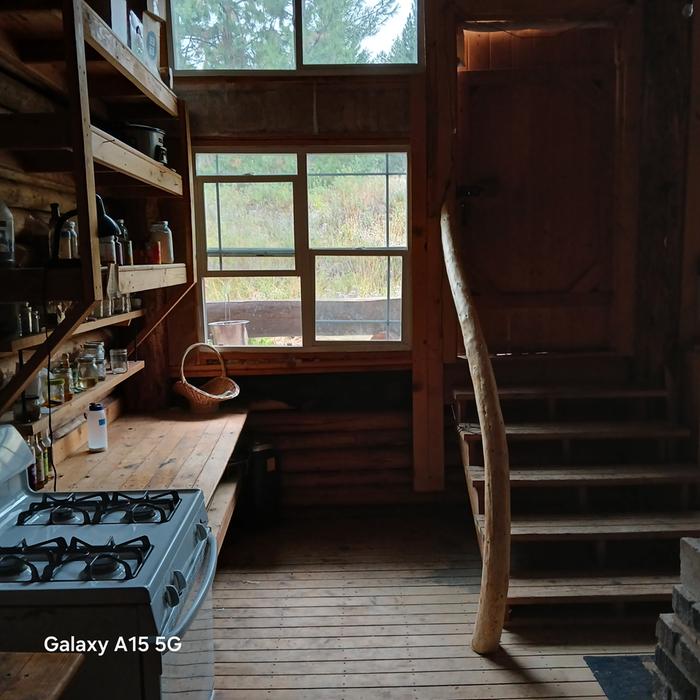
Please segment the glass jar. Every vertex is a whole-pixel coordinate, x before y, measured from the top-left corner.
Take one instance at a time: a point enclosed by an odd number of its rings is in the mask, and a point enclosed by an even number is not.
[[[99,239],[99,244],[100,262],[104,264],[117,263],[116,250],[116,242],[114,236],[106,236]]]
[[[73,397],[74,386],[73,379],[73,375],[70,366],[59,366],[54,372],[55,377],[63,380],[64,402],[70,401]]]
[[[91,355],[83,355],[78,360],[78,368],[77,385],[81,391],[84,391],[92,388],[96,386],[99,380],[99,373],[95,361],[95,357]]]
[[[49,393],[48,406],[52,407],[63,404],[65,399],[65,379],[61,377],[54,377],[49,380]]]
[[[117,374],[125,373],[128,371],[127,350],[125,349],[112,349],[110,352],[110,360],[112,373]]]
[[[174,262],[173,237],[172,232],[168,225],[168,221],[160,221],[152,224],[149,229],[151,241],[160,243],[161,257],[162,263],[169,264]]]
[[[83,345],[84,355],[92,355],[97,360],[105,360],[105,350],[103,341],[86,341]]]

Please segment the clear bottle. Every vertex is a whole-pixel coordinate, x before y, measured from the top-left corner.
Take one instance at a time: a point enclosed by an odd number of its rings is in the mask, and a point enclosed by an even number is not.
[[[9,208],[5,202],[0,201],[0,267],[13,267],[15,264],[15,242],[14,219],[12,214]]]
[[[104,358],[95,358],[95,364],[97,368],[98,374],[98,380],[103,382],[106,378],[106,363]]]
[[[44,479],[45,483],[47,483],[52,479],[52,457],[51,453],[52,447],[52,441],[47,431],[40,439],[42,451]]]
[[[88,449],[92,452],[101,452],[107,450],[108,445],[107,422],[106,411],[101,403],[90,403],[87,415],[88,433]]]
[[[69,224],[70,239],[71,257],[73,259],[80,259],[79,248],[79,235],[76,226],[75,222],[70,221]]]
[[[152,224],[149,229],[150,233],[150,240],[154,242],[160,242],[161,258],[162,263],[169,264],[174,262],[173,239],[172,232],[168,225],[168,221],[160,221]]]
[[[32,333],[37,334],[41,332],[41,318],[40,313],[38,309],[34,309],[32,315]]]
[[[131,240],[129,240],[128,232],[123,219],[118,219],[116,222],[121,232],[120,239],[122,249],[123,265],[134,265],[133,254],[133,245]]]

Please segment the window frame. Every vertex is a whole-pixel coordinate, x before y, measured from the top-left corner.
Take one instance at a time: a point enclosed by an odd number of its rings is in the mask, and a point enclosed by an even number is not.
[[[197,323],[199,339],[208,343],[204,281],[208,277],[299,277],[300,291],[302,330],[302,344],[298,346],[216,346],[225,352],[250,351],[260,354],[356,351],[360,352],[409,351],[412,345],[412,286],[411,271],[412,237],[411,152],[408,145],[314,146],[215,147],[193,147],[193,183],[197,277]],[[307,155],[312,154],[339,154],[344,153],[406,153],[407,223],[405,247],[358,248],[313,248],[309,245]],[[294,222],[294,268],[279,270],[207,270],[208,262],[204,199],[204,183],[209,182],[229,182],[292,182]],[[315,275],[316,257],[348,257],[365,256],[384,258],[400,257],[402,261],[401,294],[401,340],[317,340],[316,335],[316,302]],[[263,176],[244,175],[240,176],[196,175],[196,155],[213,153],[291,153],[297,156],[297,175]]]
[[[175,78],[221,77],[252,76],[277,78],[287,76],[297,78],[301,75],[310,76],[355,75],[411,75],[424,73],[426,69],[425,56],[426,52],[424,24],[425,12],[425,0],[416,0],[417,6],[416,24],[417,28],[417,63],[375,64],[371,63],[361,64],[305,64],[303,58],[303,25],[302,0],[293,0],[293,14],[292,21],[294,29],[295,68],[287,69],[176,69],[176,55],[172,6],[173,0],[167,0],[167,9],[168,59]]]

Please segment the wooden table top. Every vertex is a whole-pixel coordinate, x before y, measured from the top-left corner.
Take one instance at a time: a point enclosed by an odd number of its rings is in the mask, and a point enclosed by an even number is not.
[[[59,700],[71,680],[84,660],[84,655],[76,653],[4,653],[0,654],[0,700]]]
[[[148,415],[126,414],[109,426],[109,449],[104,453],[90,453],[84,447],[58,465],[58,491],[174,489],[201,488],[208,505],[221,478],[242,431],[247,417],[247,412],[223,413],[200,416],[176,409]]]

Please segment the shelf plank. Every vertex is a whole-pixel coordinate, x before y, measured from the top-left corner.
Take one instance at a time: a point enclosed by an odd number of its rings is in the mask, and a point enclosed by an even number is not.
[[[118,385],[127,380],[144,369],[145,363],[141,361],[129,361],[127,372],[119,374],[108,374],[105,380],[100,382],[93,388],[78,394],[69,402],[53,408],[51,415],[51,422],[54,429],[80,415],[86,410],[90,403],[100,401],[114,391]],[[18,430],[26,435],[31,435],[48,430],[49,426],[49,418],[47,414],[35,422],[17,425]]]
[[[73,333],[73,337],[96,330],[103,327],[115,325],[127,324],[132,320],[143,316],[144,312],[141,308],[127,313],[119,314],[108,317],[82,323]],[[11,353],[30,348],[35,347],[44,343],[46,339],[46,332],[7,339],[0,341],[0,352],[4,352]]]
[[[148,265],[122,266],[117,268],[117,276],[120,294],[133,293],[183,284],[187,283],[187,271],[184,263],[176,263],[172,264]]]
[[[85,42],[99,54],[117,71],[128,80],[145,96],[172,116],[178,116],[178,97],[162,81],[159,76],[155,75],[113,32],[109,26],[84,1],[83,6],[83,17]]]
[[[93,157],[96,162],[124,175],[178,196],[183,194],[182,177],[174,171],[96,127],[92,126],[92,141]]]

